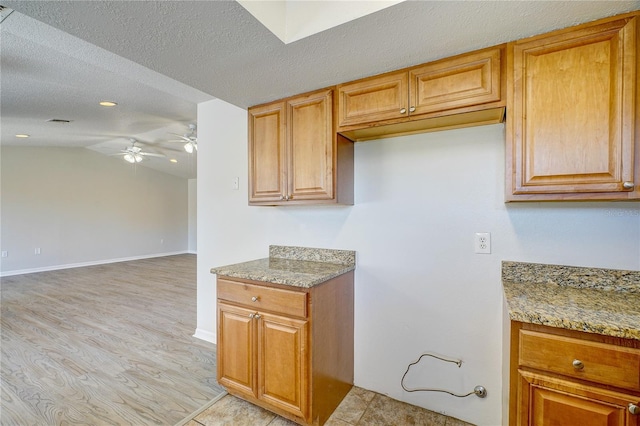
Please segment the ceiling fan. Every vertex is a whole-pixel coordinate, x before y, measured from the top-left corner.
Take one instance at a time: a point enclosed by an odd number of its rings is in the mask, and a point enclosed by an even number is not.
[[[174,133],[169,133],[172,135],[177,136],[180,140],[173,140],[168,142],[175,142],[184,143],[184,149],[187,153],[191,154],[198,149],[197,145],[196,124],[189,124],[189,132],[183,135],[179,135]]]
[[[138,141],[134,138],[129,139],[132,144],[131,146],[126,148],[119,153],[110,155],[122,155],[125,161],[133,164],[138,163],[142,161],[147,157],[165,157],[165,155],[156,153],[144,152],[141,147],[137,146]]]

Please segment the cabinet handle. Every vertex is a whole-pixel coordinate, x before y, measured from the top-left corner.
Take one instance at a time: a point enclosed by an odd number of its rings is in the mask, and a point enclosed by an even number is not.
[[[280,199],[283,200],[285,200],[285,196],[283,195],[281,195]]]
[[[253,319],[255,316],[254,312],[253,314],[252,312],[250,315],[249,313],[249,318]]]
[[[577,359],[575,359],[572,363],[573,367],[577,370],[581,370],[585,367],[584,366],[583,362]]]
[[[415,112],[416,108],[413,106],[411,106],[409,110],[409,112]]]
[[[634,188],[634,183],[630,181],[627,181],[623,183],[623,188],[625,189],[629,189],[629,190]]]
[[[261,316],[260,314],[256,313],[254,316],[255,319],[259,319]]]
[[[252,302],[256,302],[260,299],[259,298],[258,296],[254,296],[251,298]]]
[[[628,411],[633,415],[640,415],[640,408],[639,406],[632,403],[630,403],[628,407]]]
[[[291,195],[287,197],[287,200],[291,200],[295,197],[292,195]]]
[[[406,112],[406,108],[402,108],[400,111],[401,114],[405,114]]]

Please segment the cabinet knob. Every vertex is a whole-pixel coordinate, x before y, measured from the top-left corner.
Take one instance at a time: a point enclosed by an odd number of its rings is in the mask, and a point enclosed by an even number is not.
[[[627,181],[623,183],[623,188],[626,189],[633,189],[635,185],[634,184],[634,183],[630,181]]]
[[[252,312],[250,315],[249,313],[249,318],[252,318],[252,320],[255,316],[254,312],[253,314]]]
[[[409,110],[409,112],[415,112],[416,108],[413,106],[411,106]]]
[[[260,314],[256,313],[254,316],[255,319],[259,319],[261,316]]]
[[[639,406],[632,403],[630,403],[628,407],[628,411],[633,415],[640,415],[640,408]]]
[[[280,199],[283,200],[285,200],[285,196],[283,195],[281,195]]]
[[[401,114],[405,114],[406,112],[406,108],[402,108],[400,111]]]
[[[573,367],[577,370],[581,370],[585,367],[584,366],[583,362],[577,359],[575,359],[572,363]]]
[[[259,298],[258,296],[254,296],[251,298],[252,302],[256,302],[260,299]]]

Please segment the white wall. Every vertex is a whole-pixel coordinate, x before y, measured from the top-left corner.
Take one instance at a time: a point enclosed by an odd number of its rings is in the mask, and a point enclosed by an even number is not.
[[[187,180],[139,166],[135,167],[115,157],[108,157],[83,148],[61,148],[2,146],[1,167],[1,249],[8,252],[8,257],[1,259],[1,270],[4,275],[176,253],[187,252],[188,200]],[[36,247],[41,249],[41,255],[33,254]]]
[[[188,249],[189,253],[197,253],[197,179],[189,179],[188,182]]]
[[[503,292],[500,280],[500,262],[508,260],[640,270],[640,203],[529,203],[504,205],[504,125],[494,125],[360,143],[355,146],[355,206],[255,207],[247,206],[247,112],[216,100],[199,105],[198,204],[198,337],[215,339],[215,281],[209,271],[211,267],[268,256],[268,244],[296,245],[357,250],[355,317],[355,385],[481,425],[497,425],[503,423],[503,388],[505,359]],[[462,367],[426,359],[412,370],[408,386],[445,388],[454,392],[470,392],[476,384],[487,387],[488,398],[455,398],[445,394],[402,392],[399,381],[408,364],[427,351],[464,360]],[[473,233],[491,231],[493,252],[489,255],[473,254]],[[232,190],[233,176],[240,176],[241,190]]]

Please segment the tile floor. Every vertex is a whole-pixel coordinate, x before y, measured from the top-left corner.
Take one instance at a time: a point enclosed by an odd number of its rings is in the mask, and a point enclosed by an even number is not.
[[[410,425],[435,426],[472,426],[471,424],[424,409],[395,400],[377,393],[360,388],[354,386],[324,426],[406,426]],[[231,395],[227,395],[183,424],[187,426],[295,426],[295,423],[271,413]]]

